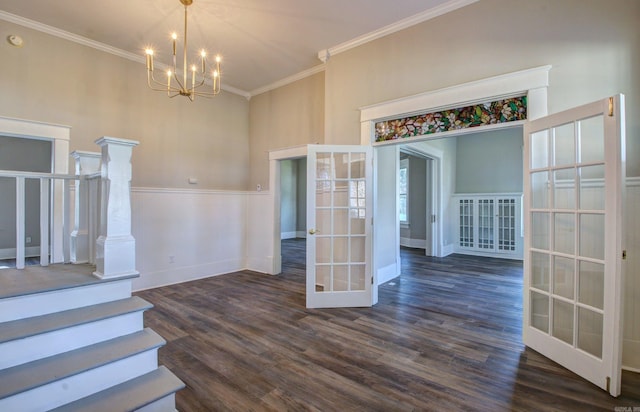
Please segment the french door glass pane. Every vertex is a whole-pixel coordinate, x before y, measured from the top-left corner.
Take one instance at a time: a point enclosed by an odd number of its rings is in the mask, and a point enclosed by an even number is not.
[[[330,291],[331,289],[331,266],[326,266],[316,265],[315,271],[316,273],[316,280],[315,284],[317,292]]]
[[[333,237],[333,263],[344,263],[348,262],[348,237]]]
[[[351,286],[351,290],[364,290],[366,286],[365,283],[366,279],[365,272],[365,264],[353,264],[350,266]]]
[[[599,309],[603,309],[604,303],[604,264],[596,263],[585,261],[581,261],[579,264],[579,275],[578,298],[579,302]]]
[[[541,168],[548,167],[549,163],[549,134],[547,130],[544,130],[531,134],[530,140],[531,144],[530,146],[531,156],[531,169],[537,169]]]
[[[554,171],[554,207],[558,209],[575,209],[575,190],[576,186],[575,179],[575,168],[569,169],[562,169]]]
[[[332,291],[349,291],[349,269],[348,265],[333,265],[333,287]]]
[[[530,309],[531,317],[530,322],[532,326],[546,333],[549,333],[549,297],[546,295],[532,291],[530,295]]]
[[[575,215],[572,213],[554,213],[554,251],[567,254],[575,254]]]
[[[315,224],[318,235],[322,236],[331,234],[331,209],[316,209],[316,224]]]
[[[574,295],[574,260],[558,256],[554,256],[554,270],[553,279],[554,286],[553,293],[556,295],[562,296],[569,299],[573,299]]]
[[[365,153],[351,153],[351,172],[350,179],[365,179]]]
[[[604,162],[604,120],[602,115],[601,115],[579,121],[579,138],[580,156],[579,163]]]
[[[350,227],[352,235],[365,235],[365,221],[364,217],[359,217],[358,212],[360,210],[364,213],[364,210],[360,209],[352,209],[350,215]]]
[[[350,167],[349,158],[349,153],[334,153],[335,171],[335,179],[347,179],[349,176],[349,165]]]
[[[542,171],[542,172],[531,173],[531,198],[532,208],[536,209],[547,208],[549,207],[549,186],[550,180],[548,171]]]
[[[345,208],[341,209],[333,208],[333,228],[332,235],[344,235],[348,234],[349,228],[349,210]]]
[[[578,338],[577,347],[599,358],[602,358],[603,338],[603,315],[600,313],[592,311],[588,309],[579,307],[578,310]]]
[[[531,235],[532,241],[532,247],[538,249],[549,250],[549,213],[535,212],[537,213],[532,213]]]
[[[349,207],[349,200],[348,181],[342,180],[336,180],[334,183],[334,194],[333,207]]]
[[[531,285],[532,287],[546,291],[549,291],[549,255],[542,253],[536,252],[532,252],[531,257]]]
[[[575,163],[575,137],[574,126],[573,122],[553,128],[554,148],[554,166],[571,165]]]
[[[553,336],[573,346],[573,332],[574,310],[574,305],[557,299],[553,299]]]
[[[331,263],[331,238],[327,237],[316,237],[316,263]]]
[[[602,260],[604,259],[604,237],[605,229],[604,225],[605,219],[604,214],[581,214],[579,218],[580,222],[579,232],[581,236],[579,240],[580,244],[579,256]]]
[[[604,210],[605,204],[604,182],[605,174],[605,170],[604,165],[596,165],[579,168],[580,182],[580,210]]]
[[[350,261],[353,262],[360,262],[365,263],[365,237],[354,237],[356,236],[350,238],[350,252],[351,250]]]

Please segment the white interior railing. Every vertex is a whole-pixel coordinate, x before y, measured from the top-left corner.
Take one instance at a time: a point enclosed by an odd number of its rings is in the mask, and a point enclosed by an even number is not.
[[[38,180],[40,188],[38,201],[40,206],[40,264],[45,267],[50,263],[58,263],[51,252],[51,244],[56,241],[51,235],[59,224],[62,233],[67,233],[70,226],[69,203],[70,183],[83,177],[72,175],[1,170],[0,177],[6,178],[14,178],[16,185],[16,268],[21,269],[25,268],[26,232],[25,228],[26,218],[26,180]],[[52,189],[56,184],[61,184],[63,188],[63,208],[62,221],[58,222],[50,218],[53,214]],[[62,238],[65,260],[68,261],[69,241],[65,242],[66,235]]]
[[[135,241],[131,235],[131,211],[130,204],[131,154],[137,142],[129,140],[104,137],[95,142],[102,148],[101,153],[76,151],[71,154],[76,160],[75,174],[61,174],[0,170],[0,178],[13,178],[16,183],[16,269],[24,269],[26,244],[26,199],[25,182],[31,179],[39,180],[40,190],[38,201],[40,205],[40,265],[46,266],[52,263],[88,263],[96,265],[94,275],[101,278],[115,278],[134,275],[138,273],[135,269]]]

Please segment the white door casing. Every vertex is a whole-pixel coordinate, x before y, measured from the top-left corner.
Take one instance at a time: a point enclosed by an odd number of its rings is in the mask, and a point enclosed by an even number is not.
[[[529,122],[525,126],[524,198],[525,238],[523,300],[523,340],[525,344],[616,396],[620,395],[622,334],[621,319],[622,303],[622,241],[624,237],[623,225],[625,140],[624,133],[624,96],[618,96],[578,107]]]

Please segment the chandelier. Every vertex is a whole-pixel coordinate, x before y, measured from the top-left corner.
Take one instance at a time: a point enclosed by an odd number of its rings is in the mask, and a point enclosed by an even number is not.
[[[184,6],[184,21],[183,56],[182,79],[178,76],[177,67],[177,40],[178,36],[175,32],[171,34],[172,42],[172,53],[173,57],[172,68],[166,71],[166,82],[157,81],[154,77],[154,50],[150,48],[145,49],[148,86],[153,90],[166,92],[168,97],[172,98],[179,95],[188,97],[192,101],[198,96],[210,97],[220,93],[221,76],[220,67],[221,57],[216,54],[214,67],[211,73],[211,81],[214,86],[210,89],[199,89],[204,86],[207,79],[207,71],[206,50],[201,50],[198,64],[192,64],[188,67],[187,50],[187,7],[192,4],[194,0],[179,0]]]

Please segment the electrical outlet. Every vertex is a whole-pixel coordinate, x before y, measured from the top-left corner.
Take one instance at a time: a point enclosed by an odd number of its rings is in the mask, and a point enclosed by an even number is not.
[[[32,237],[28,236],[25,239],[26,243],[28,244],[32,242]]]

